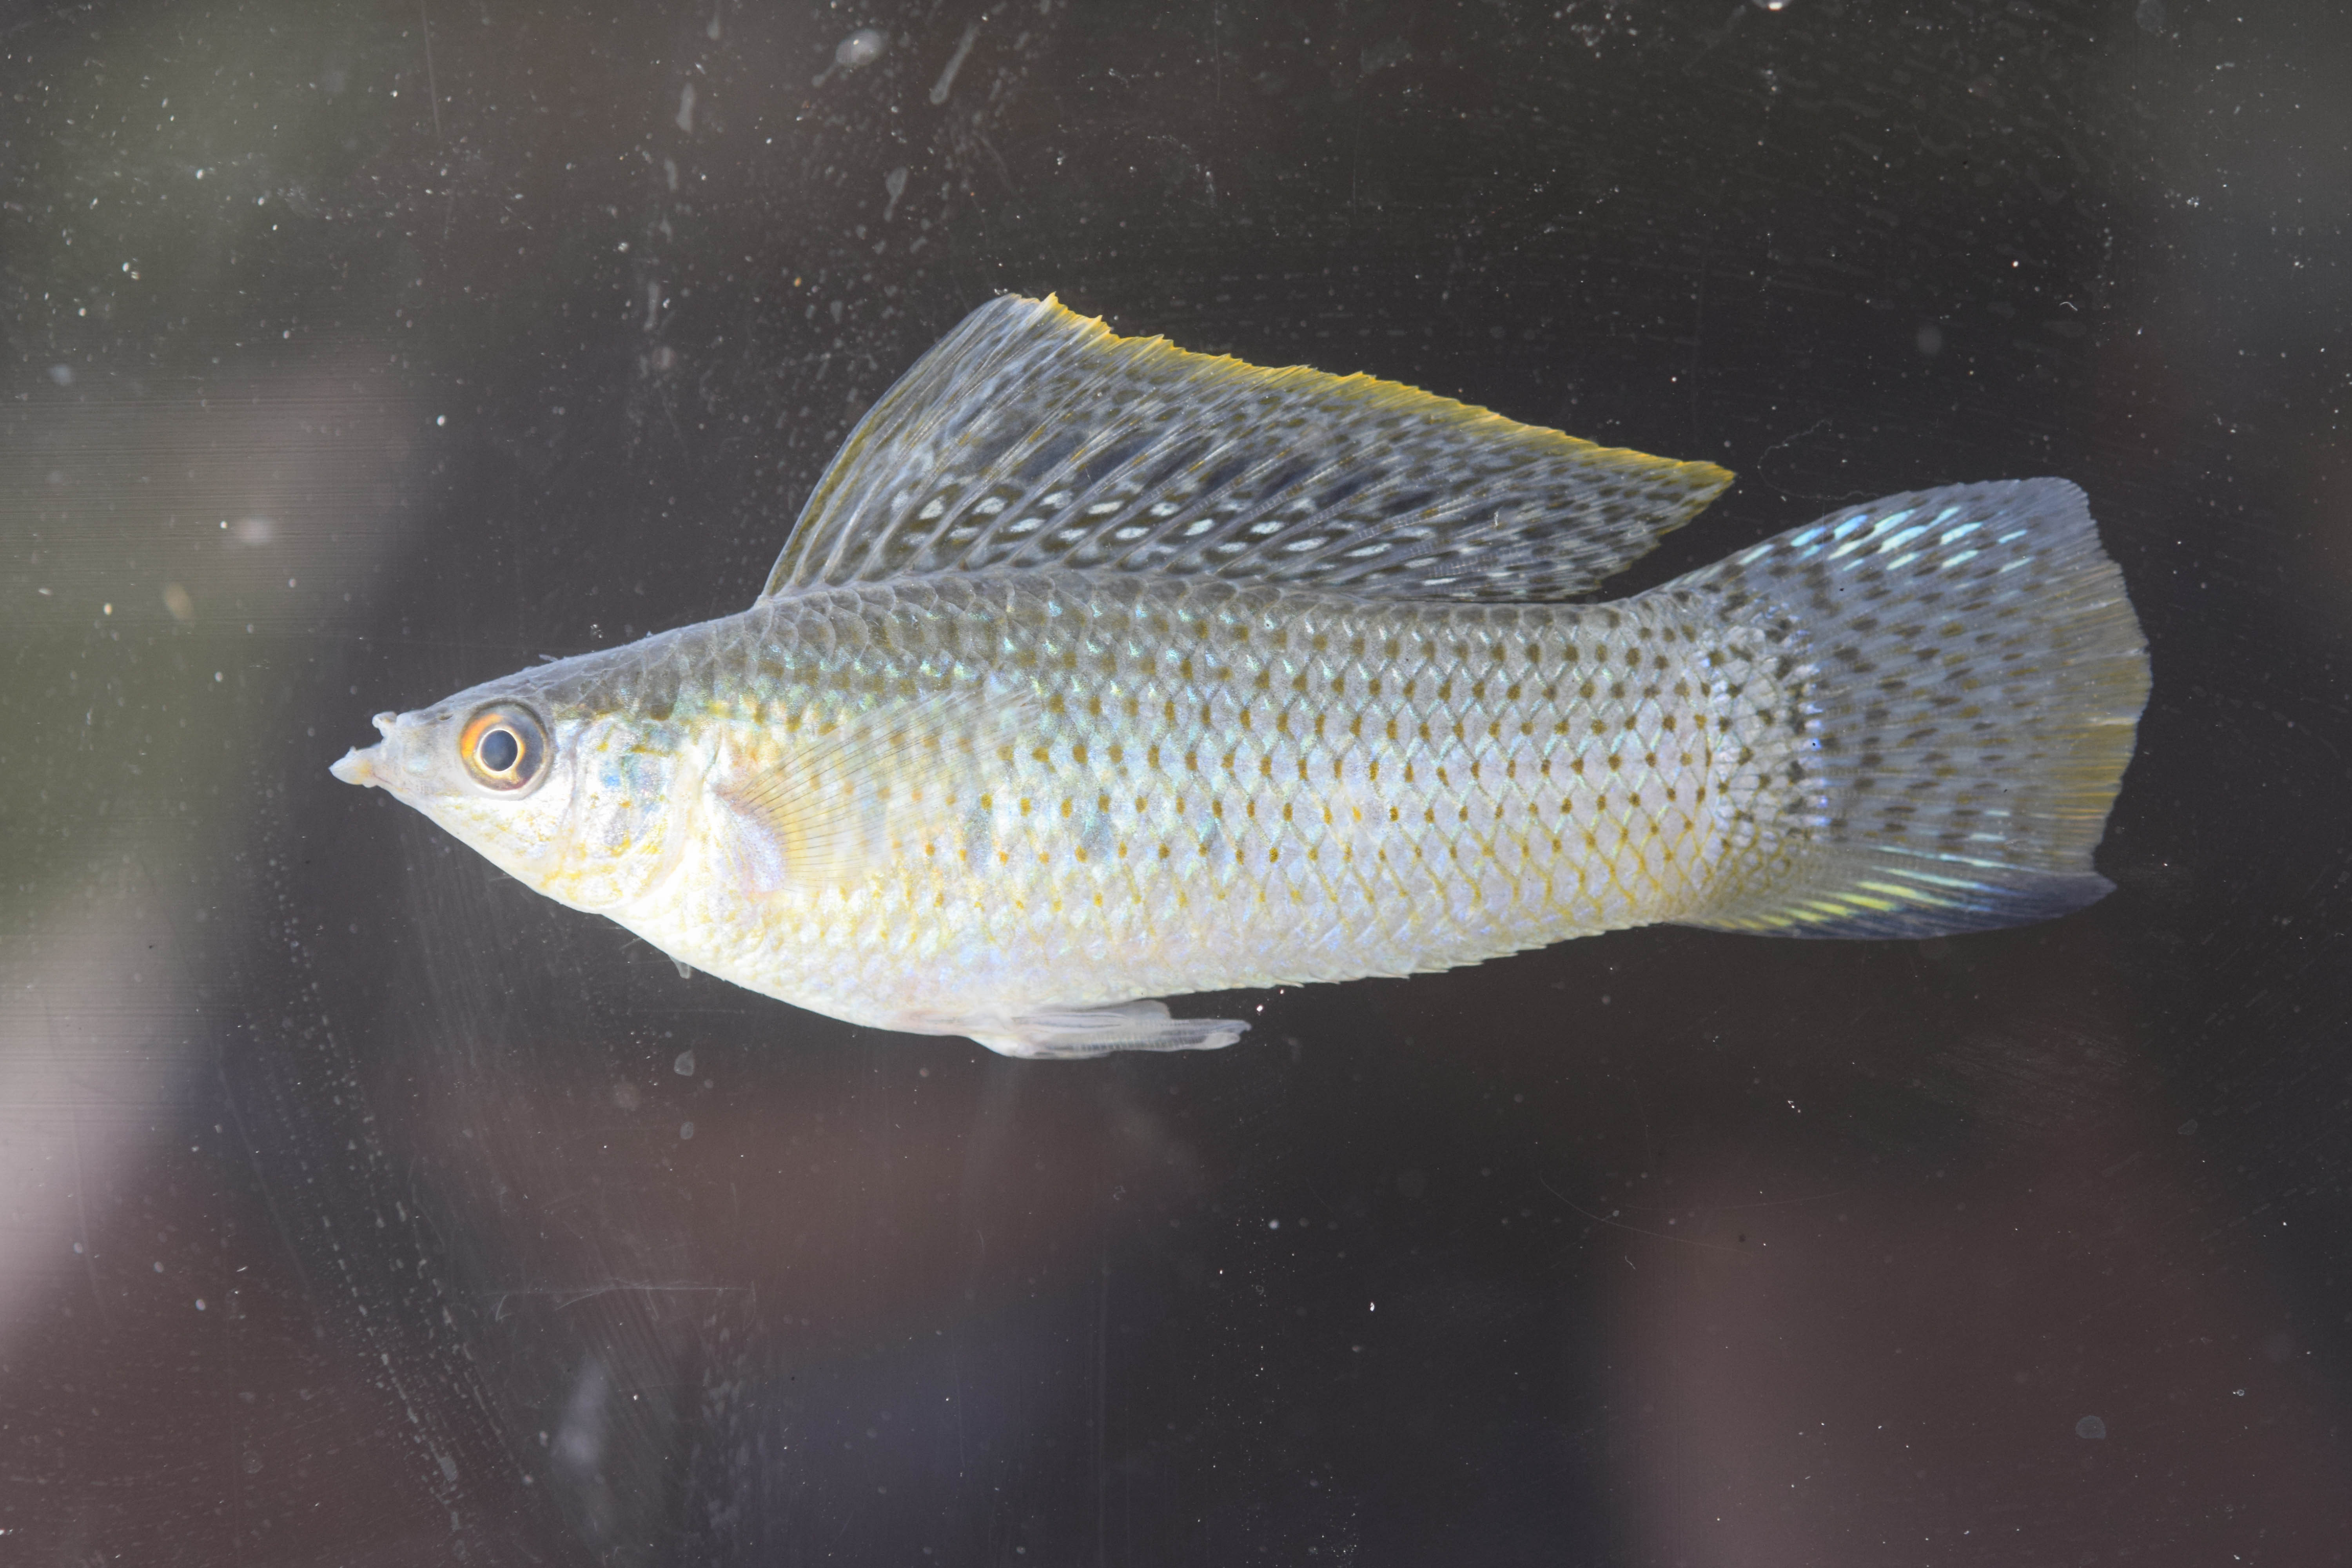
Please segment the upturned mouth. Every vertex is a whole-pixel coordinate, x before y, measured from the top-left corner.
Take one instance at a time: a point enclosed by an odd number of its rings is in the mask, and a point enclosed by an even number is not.
[[[380,786],[382,782],[375,770],[377,747],[352,748],[341,758],[331,765],[331,773],[341,782],[362,786]]]
[[[380,745],[364,748],[353,748],[331,766],[330,771],[340,781],[356,785],[383,787],[385,782],[378,773],[376,763],[383,747]],[[385,711],[373,716],[372,721],[381,735],[390,738],[398,716],[394,712]]]

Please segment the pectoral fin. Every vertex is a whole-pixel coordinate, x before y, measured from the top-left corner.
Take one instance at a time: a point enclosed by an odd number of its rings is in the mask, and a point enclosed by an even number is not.
[[[1034,703],[1024,694],[974,686],[760,727],[741,726],[722,736],[704,775],[704,812],[724,870],[747,893],[769,894],[794,887],[845,888],[879,874],[901,856],[921,856],[924,845],[958,832],[959,801],[979,790],[978,779],[1034,725]]]

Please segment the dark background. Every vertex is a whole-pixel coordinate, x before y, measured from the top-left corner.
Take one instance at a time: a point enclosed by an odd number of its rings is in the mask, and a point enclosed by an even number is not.
[[[2352,1071],[2345,638],[2351,597],[2352,26],[2326,1],[1216,3],[9,3],[0,28],[0,1561],[45,1564],[2332,1563],[2352,1558]],[[1738,468],[1739,486],[1632,578],[1655,582],[1846,502],[1946,481],[2060,473],[2085,486],[2151,638],[2156,691],[2101,859],[2119,891],[2054,925],[1927,943],[1798,943],[1652,929],[1439,976],[1226,997],[1257,1026],[1224,1053],[1044,1065],[848,1026],[731,989],[519,887],[386,799],[326,776],[373,711],[748,603],[806,490],[856,416],[964,311],[1011,288],[1197,349],[1392,377],[1589,437]],[[825,68],[864,26],[887,42],[862,68]]]

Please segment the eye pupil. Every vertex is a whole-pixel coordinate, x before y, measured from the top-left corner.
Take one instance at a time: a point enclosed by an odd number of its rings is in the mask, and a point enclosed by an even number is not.
[[[543,723],[519,702],[499,702],[478,710],[456,738],[456,752],[476,786],[504,795],[530,789],[543,774],[551,746]]]

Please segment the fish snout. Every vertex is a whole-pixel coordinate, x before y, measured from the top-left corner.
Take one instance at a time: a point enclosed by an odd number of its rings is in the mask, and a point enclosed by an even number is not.
[[[334,776],[346,783],[391,789],[401,775],[415,767],[415,716],[404,716],[393,710],[375,713],[371,721],[383,739],[373,746],[353,749],[330,767]]]
[[[379,785],[383,783],[375,769],[377,747],[352,748],[341,758],[331,765],[331,773],[341,782],[362,786]]]

